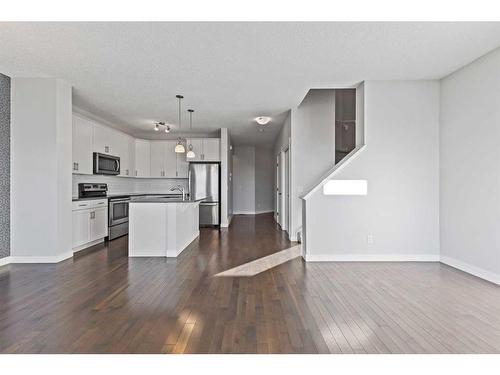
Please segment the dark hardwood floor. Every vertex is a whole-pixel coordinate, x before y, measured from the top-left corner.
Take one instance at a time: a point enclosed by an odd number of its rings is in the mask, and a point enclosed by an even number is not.
[[[500,287],[438,263],[304,263],[301,258],[296,258],[251,277],[216,277],[215,274],[293,246],[274,224],[271,215],[236,216],[229,230],[202,229],[200,237],[176,259],[144,258],[127,258],[127,237],[96,247],[67,261],[54,265],[22,264],[0,267],[0,352],[7,353],[500,353]]]

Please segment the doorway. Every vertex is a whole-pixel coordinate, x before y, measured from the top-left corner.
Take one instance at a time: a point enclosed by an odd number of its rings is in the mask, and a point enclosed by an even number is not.
[[[276,219],[282,230],[286,231],[289,235],[290,213],[290,165],[290,156],[289,147],[287,146],[277,155],[276,170],[276,208],[277,210]]]

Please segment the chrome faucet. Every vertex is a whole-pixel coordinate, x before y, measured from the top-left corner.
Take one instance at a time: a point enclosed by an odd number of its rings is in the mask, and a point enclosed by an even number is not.
[[[182,199],[184,202],[186,195],[185,188],[183,186],[179,185],[178,185],[171,188],[170,187],[170,191],[180,191],[182,194]]]

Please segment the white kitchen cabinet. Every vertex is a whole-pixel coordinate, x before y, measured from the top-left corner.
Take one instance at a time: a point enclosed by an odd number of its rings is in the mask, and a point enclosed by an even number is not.
[[[178,141],[164,141],[164,177],[169,178],[177,178],[177,159],[178,155],[182,155],[185,159],[185,153],[179,154],[175,153],[175,147]]]
[[[128,137],[127,144],[129,155],[129,171],[128,176],[132,177],[133,176],[135,175],[135,139],[132,137]]]
[[[132,137],[120,132],[116,132],[117,134],[115,144],[116,142],[117,152],[115,156],[120,156],[120,176],[125,177],[129,177],[133,175],[132,171],[133,169],[133,158],[130,145]]]
[[[165,146],[165,142],[159,141],[152,141],[150,144],[150,177],[164,177],[164,168]]]
[[[205,138],[207,139],[203,139],[203,153],[202,155],[203,161],[220,161],[220,139],[214,138]]]
[[[90,242],[90,209],[86,209],[84,210],[77,210],[72,212],[72,247],[75,248],[79,247],[89,242]]]
[[[90,210],[90,241],[94,241],[106,237],[108,234],[108,207],[104,207],[100,208],[95,208]]]
[[[187,159],[189,161],[220,161],[220,139],[216,138],[200,138],[198,139],[187,139],[186,145],[187,143],[186,152],[190,144],[193,146],[193,151],[195,154],[195,158]]]
[[[151,158],[150,151],[150,142],[146,140],[142,140],[136,139],[135,142],[135,177],[141,177],[146,178],[150,177],[150,162]]]
[[[89,121],[81,117],[74,115],[72,123],[73,134],[72,137],[72,151],[73,167],[72,169],[74,174],[93,174],[93,156],[92,152],[93,138],[93,124]]]
[[[94,152],[102,153],[117,156],[118,150],[115,149],[116,142],[115,138],[117,133],[109,127],[99,124],[95,123],[93,127],[93,148]]]
[[[186,142],[187,147],[186,148],[186,153],[189,149],[189,148],[190,143],[192,145],[192,149],[195,154],[195,158],[186,159],[189,161],[202,161],[203,147],[203,140],[201,139],[187,139]]]
[[[75,252],[93,244],[97,241],[102,239],[108,235],[108,214],[107,199],[100,199],[98,200],[92,200],[76,201],[72,202],[72,246]]]

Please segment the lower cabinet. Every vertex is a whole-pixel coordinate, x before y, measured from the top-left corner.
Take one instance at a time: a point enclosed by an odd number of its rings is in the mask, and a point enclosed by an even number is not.
[[[108,235],[108,213],[107,200],[100,199],[102,200],[95,200],[79,201],[73,202],[72,223],[72,246],[74,251],[78,251],[94,244],[95,241],[102,239]]]

